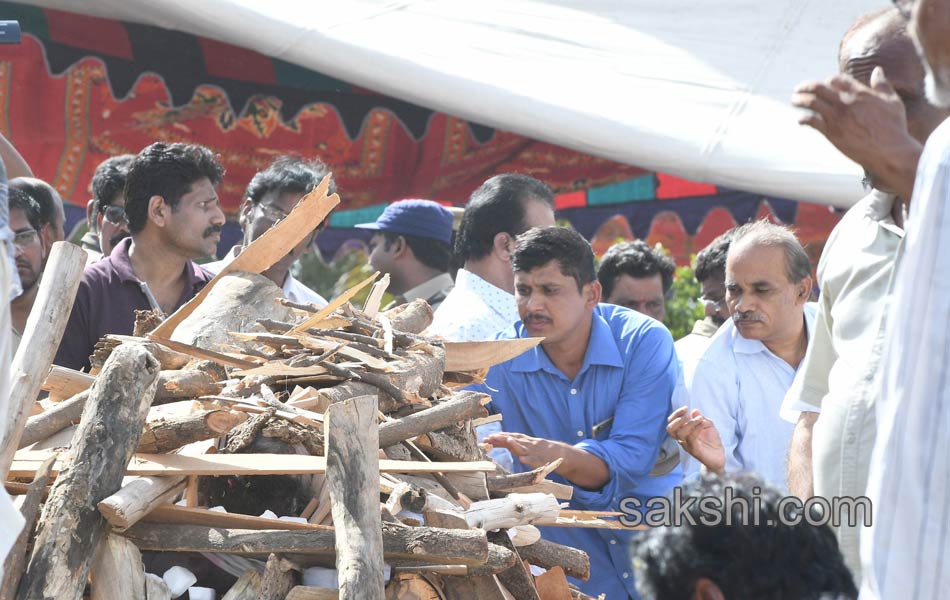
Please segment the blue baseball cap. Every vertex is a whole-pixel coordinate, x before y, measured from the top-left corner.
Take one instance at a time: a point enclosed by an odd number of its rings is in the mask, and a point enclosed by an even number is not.
[[[366,229],[420,237],[436,240],[447,244],[451,244],[453,217],[452,212],[434,201],[419,199],[406,199],[389,204],[380,216],[372,223],[356,224],[356,228]]]

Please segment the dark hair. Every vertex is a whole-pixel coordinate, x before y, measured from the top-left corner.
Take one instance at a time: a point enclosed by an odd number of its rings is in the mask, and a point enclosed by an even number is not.
[[[385,240],[385,249],[387,250],[401,237],[405,240],[417,260],[427,267],[443,272],[449,272],[452,256],[451,247],[443,242],[429,238],[400,234],[384,231],[380,231]]]
[[[463,214],[456,237],[455,250],[457,263],[462,264],[467,260],[477,260],[483,258],[491,253],[495,236],[500,233],[507,233],[513,237],[525,232],[525,203],[529,200],[541,201],[553,207],[553,192],[546,184],[530,176],[519,174],[501,174],[489,179],[473,192]]]
[[[604,299],[610,296],[617,278],[624,274],[628,275],[634,278],[648,278],[660,274],[663,293],[667,295],[671,289],[675,267],[674,261],[657,249],[653,249],[641,240],[634,241],[615,244],[608,249],[601,260],[597,275],[603,289]]]
[[[39,204],[26,192],[22,189],[15,188],[10,185],[9,192],[9,209],[19,209],[23,211],[30,225],[34,230],[39,231],[42,225],[41,218],[41,210]]]
[[[38,206],[41,226],[56,223],[57,205],[62,208],[62,201],[55,189],[44,181],[31,177],[19,177],[10,180],[9,187],[10,191],[17,190],[28,195]]]
[[[782,249],[785,256],[785,267],[787,280],[793,284],[797,284],[811,275],[811,262],[806,252],[792,230],[785,226],[776,224],[764,219],[742,225],[733,230],[730,249],[734,249],[743,244],[755,246],[778,247]]]
[[[137,233],[143,230],[147,222],[148,203],[152,196],[161,196],[173,210],[177,210],[181,197],[190,192],[192,184],[206,178],[214,185],[219,184],[225,171],[210,150],[200,145],[192,144],[156,142],[143,149],[134,159],[129,169],[125,190],[126,202],[126,210],[130,233]]]
[[[130,166],[135,158],[134,154],[125,154],[108,158],[99,164],[94,173],[92,180],[93,199],[96,203],[98,211],[101,212],[112,203],[116,196],[124,190]]]
[[[573,229],[562,227],[552,226],[541,228],[533,228],[518,236],[516,248],[512,254],[512,267],[515,272],[527,272],[546,265],[552,260],[558,261],[561,273],[574,279],[579,291],[587,284],[595,280],[595,261],[593,252],[587,240]]]
[[[259,203],[265,195],[275,191],[279,194],[287,192],[308,193],[321,182],[323,178],[330,173],[328,166],[319,159],[306,160],[298,156],[286,155],[277,158],[265,169],[256,173],[249,183],[245,193],[245,199],[255,205]],[[336,188],[334,183],[331,179],[328,194],[335,193]]]
[[[701,282],[705,280],[716,276],[717,274],[724,275],[725,271],[727,254],[732,238],[732,234],[734,230],[729,230],[716,238],[708,245],[697,254],[694,274],[696,281]]]
[[[644,600],[689,600],[700,577],[708,579],[719,587],[725,598],[748,598],[775,600],[805,600],[825,598],[857,598],[857,591],[850,572],[845,564],[833,532],[826,525],[814,526],[803,518],[798,526],[783,524],[782,517],[789,514],[789,507],[780,504],[783,494],[754,475],[738,473],[721,476],[709,474],[682,485],[682,496],[687,508],[683,525],[655,527],[634,538],[632,555],[637,589]],[[685,503],[688,498],[715,498],[714,503],[707,500]],[[810,512],[807,517],[816,522],[822,516]],[[730,494],[737,502],[727,500],[726,490]]]

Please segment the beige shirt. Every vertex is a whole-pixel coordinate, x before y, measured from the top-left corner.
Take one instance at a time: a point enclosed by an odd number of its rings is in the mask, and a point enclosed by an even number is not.
[[[824,249],[817,271],[821,292],[816,322],[806,355],[800,368],[801,375],[784,402],[783,416],[796,418],[798,409],[821,412],[814,428],[812,442],[815,494],[823,497],[864,496],[867,485],[870,460],[876,434],[875,403],[880,391],[874,384],[875,375],[879,371],[883,349],[886,309],[891,290],[894,266],[902,246],[903,231],[892,219],[893,196],[875,190],[848,211],[833,231]],[[858,575],[860,566],[859,547],[860,528],[843,524],[837,532],[840,546],[849,567]]]

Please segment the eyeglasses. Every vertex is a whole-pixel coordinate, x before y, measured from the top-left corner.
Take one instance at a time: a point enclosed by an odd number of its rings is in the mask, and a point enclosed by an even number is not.
[[[895,6],[903,17],[907,19],[911,18],[913,10],[916,0],[892,0]]]
[[[108,205],[103,208],[101,212],[106,220],[115,225],[128,225],[128,218],[125,210],[123,207],[115,205]]]
[[[703,307],[709,308],[716,312],[721,311],[725,306],[725,298],[716,299],[712,299],[705,297],[700,297],[700,302],[705,306]]]
[[[39,239],[39,233],[34,229],[21,231],[16,233],[13,240],[15,246],[22,249],[30,245]]]

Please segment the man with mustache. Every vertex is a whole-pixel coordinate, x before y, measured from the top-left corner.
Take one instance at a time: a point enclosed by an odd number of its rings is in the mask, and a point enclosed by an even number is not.
[[[65,216],[62,199],[58,192],[51,185],[44,181],[33,177],[20,177],[10,180],[9,185],[11,189],[19,190],[29,195],[38,205],[40,212],[40,237],[48,255],[53,243],[65,240],[64,228],[65,222]]]
[[[866,179],[874,189],[846,213],[829,238],[818,266],[819,298],[815,332],[799,377],[786,397],[782,415],[797,422],[789,454],[788,474],[790,491],[801,497],[857,497],[865,494],[876,432],[875,408],[881,391],[875,380],[881,368],[887,307],[891,297],[892,281],[904,238],[904,220],[911,198],[896,197],[871,169]],[[868,86],[873,69],[881,66],[895,92],[900,98],[910,135],[921,144],[949,113],[927,101],[924,91],[924,69],[908,33],[908,20],[893,6],[861,17],[845,34],[839,50],[840,72]],[[859,528],[844,521],[835,530],[849,566],[860,577]]]
[[[248,185],[239,213],[239,219],[244,235],[243,245],[233,247],[222,260],[204,265],[205,269],[214,274],[218,273],[238,256],[243,248],[262,235],[290,213],[304,195],[310,192],[329,172],[327,167],[319,158],[309,162],[294,156],[284,156],[278,158],[268,167],[254,176]],[[285,297],[293,302],[314,304],[319,307],[327,306],[326,299],[297,280],[290,271],[292,266],[311,246],[316,238],[318,230],[314,230],[310,235],[299,243],[294,249],[262,274],[281,288]],[[331,181],[329,193],[335,193],[335,186]]]
[[[9,223],[14,235],[13,241],[15,249],[15,262],[22,290],[21,294],[10,302],[10,317],[12,336],[11,358],[16,352],[37,294],[47,252],[39,233],[41,226],[40,207],[25,191],[11,187],[9,191]]]
[[[806,253],[792,232],[784,227],[763,220],[741,226],[734,231],[726,262],[726,300],[732,319],[720,328],[696,366],[691,384],[687,388],[690,404],[670,414],[667,432],[708,470],[718,473],[741,470],[758,472],[767,482],[780,488],[786,488],[785,462],[793,425],[781,419],[779,413],[783,399],[805,354],[815,314],[814,306],[807,303],[812,291],[811,266]]]
[[[540,345],[513,359],[492,367],[481,389],[492,395],[491,411],[503,414],[506,433],[494,433],[483,440],[497,448],[506,448],[516,457],[515,471],[524,471],[562,459],[551,479],[574,487],[570,508],[618,512],[622,499],[634,497],[644,505],[657,496],[666,496],[681,478],[679,470],[664,476],[649,477],[664,439],[665,418],[679,370],[670,333],[662,324],[638,312],[601,302],[601,286],[596,278],[593,253],[588,242],[574,230],[560,227],[534,228],[519,236],[511,256],[516,303],[521,320],[501,334],[501,338],[544,337]],[[584,550],[590,556],[591,574],[588,582],[576,582],[585,594],[620,599],[636,597],[628,551],[631,531],[541,528],[544,538]]]
[[[86,210],[88,230],[79,243],[88,256],[87,266],[111,254],[112,249],[123,239],[129,235],[127,218],[125,212],[125,199],[124,190],[129,167],[136,155],[125,154],[108,158],[98,166],[93,176],[92,183],[93,198],[88,201]]]
[[[84,273],[66,329],[55,360],[56,364],[75,369],[88,368],[90,355],[97,341],[106,334],[132,334],[135,310],[156,310],[167,316],[194,296],[213,277],[192,261],[215,253],[225,216],[220,207],[215,187],[221,180],[224,170],[209,150],[199,145],[158,142],[143,149],[132,162],[125,187],[126,211],[131,237],[120,242],[108,257],[88,267]]]

